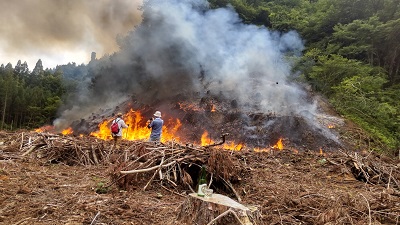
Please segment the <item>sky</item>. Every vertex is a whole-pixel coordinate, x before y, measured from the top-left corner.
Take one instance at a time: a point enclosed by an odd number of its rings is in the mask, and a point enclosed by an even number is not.
[[[18,0],[14,1],[6,0],[0,0],[0,64],[11,63],[14,67],[19,60],[28,62],[28,67],[32,71],[38,60],[42,60],[44,68],[50,68],[74,62],[78,64],[86,64],[90,61],[91,53],[96,52],[98,58],[106,54],[111,54],[118,51],[117,36],[124,36],[141,22],[141,13],[138,9],[142,2],[141,0]]]

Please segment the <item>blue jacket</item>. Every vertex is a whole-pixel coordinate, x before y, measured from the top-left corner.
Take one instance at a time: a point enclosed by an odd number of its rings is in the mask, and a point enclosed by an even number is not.
[[[155,119],[151,121],[151,123],[147,126],[152,129],[150,137],[155,138],[160,138],[162,133],[163,120],[161,118],[157,117]]]

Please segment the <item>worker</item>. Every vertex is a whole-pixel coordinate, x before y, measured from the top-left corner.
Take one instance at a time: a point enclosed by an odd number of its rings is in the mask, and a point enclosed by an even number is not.
[[[123,138],[122,137],[122,132],[123,128],[128,128],[128,126],[125,122],[122,117],[122,113],[117,113],[117,118],[113,120],[111,127],[111,131],[114,142],[114,146],[115,148],[119,148],[118,143],[119,139]],[[113,126],[117,127],[116,128],[115,130]]]
[[[155,119],[153,117],[149,119],[147,128],[151,129],[151,132],[149,141],[155,142],[159,142],[161,138],[163,123],[164,123],[162,119],[161,118],[161,113],[160,111],[156,111],[154,114]]]

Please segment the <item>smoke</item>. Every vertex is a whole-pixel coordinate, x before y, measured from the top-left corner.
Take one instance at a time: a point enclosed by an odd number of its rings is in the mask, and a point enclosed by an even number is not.
[[[120,40],[121,50],[111,56],[104,57],[96,63],[95,81],[91,87],[92,94],[89,102],[82,99],[74,102],[74,108],[63,113],[60,120],[72,121],[72,115],[78,115],[93,106],[104,105],[117,105],[115,99],[132,94],[141,102],[155,107],[159,107],[160,102],[169,102],[180,94],[191,93],[205,94],[206,92],[234,100],[243,111],[262,112],[275,112],[281,115],[300,115],[313,122],[317,108],[315,104],[309,100],[305,92],[297,84],[290,82],[291,72],[291,58],[299,56],[304,48],[302,40],[295,31],[283,33],[268,30],[267,28],[243,23],[232,7],[210,9],[207,2],[203,0],[150,0],[145,2],[143,6],[142,23],[134,28],[124,39]]]
[[[116,39],[117,35],[125,35],[135,25],[141,22],[141,12],[137,10],[142,1],[120,0],[101,0],[93,1],[71,0],[37,0],[33,1],[29,0],[20,0],[16,1],[0,0],[0,14],[2,19],[0,21],[0,49],[2,61],[5,59],[9,60],[14,59],[16,63],[19,59],[23,61],[27,61],[30,67],[34,66],[38,59],[42,59],[43,63],[49,65],[54,66],[57,64],[68,63],[67,58],[75,62],[88,62],[90,58],[90,54],[93,50],[102,55],[108,53],[112,53],[118,50]]]
[[[167,99],[172,97],[183,90],[188,90],[202,92],[209,91],[214,94],[223,95],[230,99],[236,99],[242,106],[250,104],[250,109],[258,108],[263,111],[277,111],[284,114],[299,110],[299,106],[304,106],[305,94],[295,85],[288,82],[288,78],[291,74],[289,56],[300,55],[303,48],[302,40],[296,32],[281,33],[270,31],[267,28],[244,24],[232,8],[207,9],[207,1],[186,1],[171,0],[167,1],[149,1],[153,4],[145,5],[143,23],[128,37],[126,46],[118,57],[125,59],[129,58],[133,61],[139,61],[144,67],[144,74],[156,81],[156,89],[146,89],[147,96],[154,96],[160,100]],[[141,79],[133,70],[129,79],[135,82]],[[132,83],[135,87],[142,86]]]

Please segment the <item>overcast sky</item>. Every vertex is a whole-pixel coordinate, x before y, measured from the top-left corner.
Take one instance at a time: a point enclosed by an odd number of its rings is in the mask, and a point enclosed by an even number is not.
[[[98,58],[105,54],[110,54],[119,50],[116,41],[117,34],[124,36],[137,24],[141,22],[141,12],[137,10],[142,1],[138,0],[18,0],[14,1],[6,0],[0,0],[0,64],[11,63],[14,67],[19,60],[26,61],[31,72],[39,58],[41,59],[45,68],[53,68],[57,65],[65,64],[72,62],[88,64],[92,52],[96,52]]]

